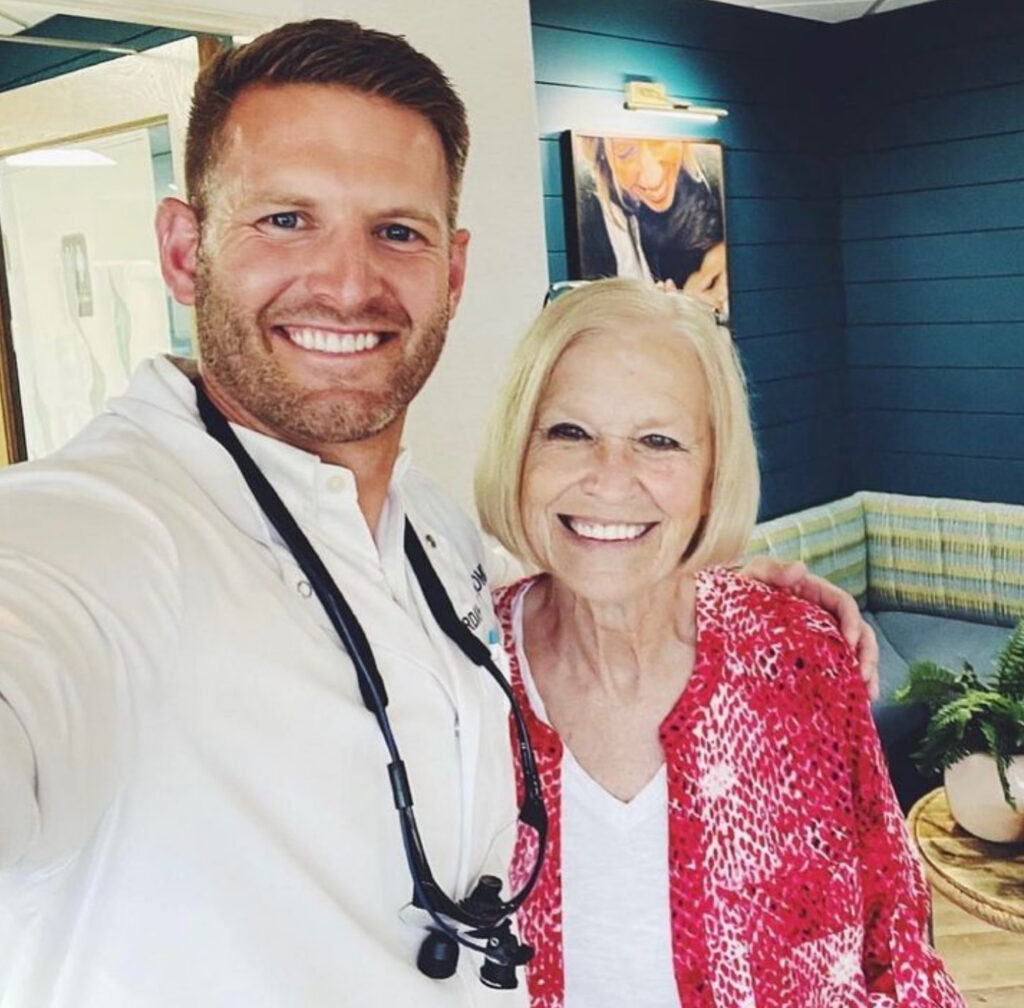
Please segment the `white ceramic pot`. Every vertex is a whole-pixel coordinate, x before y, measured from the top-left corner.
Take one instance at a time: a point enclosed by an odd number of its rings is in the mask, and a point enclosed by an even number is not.
[[[955,820],[967,831],[983,839],[995,842],[1010,843],[1024,841],[1024,755],[1014,756],[1008,769],[1010,789],[1017,805],[1016,811],[1006,803],[998,777],[995,761],[988,754],[971,754],[947,769],[944,774],[944,784],[950,809]]]

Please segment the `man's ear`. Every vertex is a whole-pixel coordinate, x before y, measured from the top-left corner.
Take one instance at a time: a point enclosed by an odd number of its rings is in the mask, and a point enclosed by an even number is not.
[[[155,224],[163,278],[177,301],[183,305],[192,306],[195,301],[195,287],[196,267],[200,236],[200,228],[194,209],[188,204],[176,198],[163,198],[158,207]]]
[[[465,279],[467,256],[470,233],[465,229],[459,229],[451,235],[449,253],[449,317],[453,317],[460,302]]]

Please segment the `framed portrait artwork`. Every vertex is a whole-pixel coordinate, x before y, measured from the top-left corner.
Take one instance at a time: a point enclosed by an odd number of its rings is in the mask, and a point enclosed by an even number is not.
[[[586,280],[609,276],[629,276],[656,281],[671,281],[676,287],[710,304],[721,322],[728,320],[729,301],[722,146],[718,142],[674,137],[602,135],[568,131],[562,135],[566,201],[568,265],[571,279]]]

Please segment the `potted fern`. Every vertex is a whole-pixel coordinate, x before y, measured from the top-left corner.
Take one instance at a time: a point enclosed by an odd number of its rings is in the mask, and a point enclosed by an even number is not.
[[[984,839],[1000,842],[1024,841],[1024,619],[1015,628],[994,663],[993,675],[984,681],[967,661],[961,671],[953,671],[928,660],[911,664],[907,683],[892,694],[895,703],[923,703],[928,707],[930,717],[922,744],[914,756],[917,767],[926,775],[942,773],[952,815],[962,827]]]

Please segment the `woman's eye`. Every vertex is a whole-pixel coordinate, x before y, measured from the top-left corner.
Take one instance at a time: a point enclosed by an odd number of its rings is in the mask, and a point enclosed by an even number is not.
[[[548,439],[555,440],[579,441],[586,440],[590,437],[582,428],[575,424],[562,422],[554,425],[548,428],[546,432]]]
[[[294,212],[282,212],[269,215],[265,220],[275,228],[292,230],[298,228],[300,224],[300,218],[298,214]]]
[[[665,451],[678,450],[682,448],[681,444],[675,439],[661,434],[653,433],[645,435],[638,439],[639,444],[644,447],[660,451]]]

